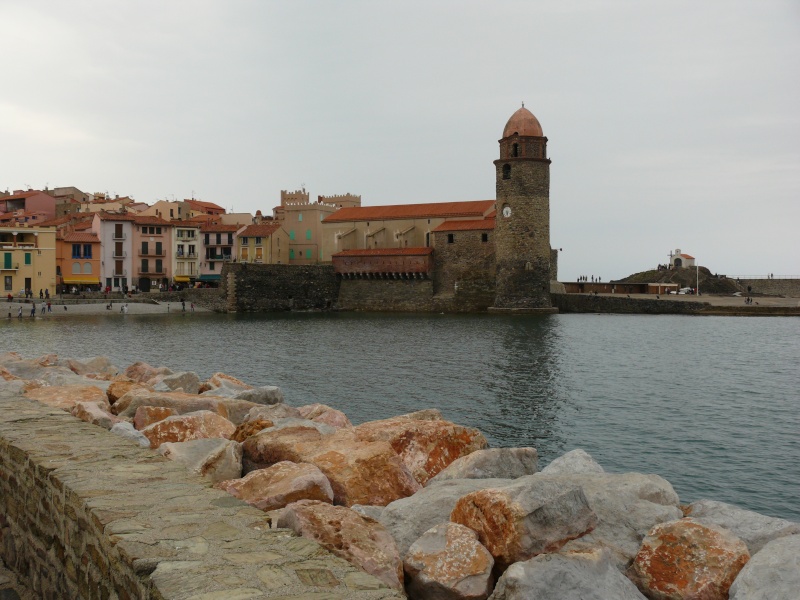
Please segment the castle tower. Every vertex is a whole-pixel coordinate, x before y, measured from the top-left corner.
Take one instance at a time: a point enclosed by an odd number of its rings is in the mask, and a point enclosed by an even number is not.
[[[499,143],[501,159],[494,161],[496,169],[496,199],[497,215],[495,228],[496,294],[493,309],[523,312],[552,312],[550,296],[550,259],[549,171],[550,161],[547,157],[547,140],[536,117],[523,106],[508,120]]]

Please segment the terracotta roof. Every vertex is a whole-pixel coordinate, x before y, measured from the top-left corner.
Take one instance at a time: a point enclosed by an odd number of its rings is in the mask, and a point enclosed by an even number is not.
[[[134,221],[136,217],[133,215],[126,213],[115,213],[103,211],[98,211],[100,212],[95,213],[101,220],[110,221]]]
[[[696,257],[686,254],[683,253],[678,255],[682,258],[690,259],[694,259]]]
[[[44,192],[33,190],[1,197],[0,200],[5,200],[22,199],[30,197],[35,195],[44,193]]]
[[[495,228],[496,219],[490,219],[475,220],[460,220],[446,221],[431,231],[435,232],[465,231],[470,230],[491,230]]]
[[[255,224],[247,226],[239,235],[239,237],[266,237],[278,230],[281,226],[279,223],[275,224],[267,224],[263,223],[261,224]]]
[[[385,248],[363,249],[355,249],[345,250],[333,255],[333,257],[349,257],[372,256],[398,256],[403,255],[407,256],[428,255],[433,252],[433,247],[403,247],[401,248]]]
[[[201,233],[214,233],[235,232],[242,226],[240,225],[227,224],[215,223],[211,223],[207,224],[201,225],[200,229]]]
[[[216,223],[220,221],[220,216],[218,215],[200,214],[195,216],[184,219],[185,222],[198,223],[204,224],[207,223]]]
[[[451,202],[361,207],[348,207],[342,208],[325,218],[322,222],[373,221],[399,219],[465,217],[482,217],[486,211],[492,208],[495,202],[494,200]]]
[[[65,242],[78,243],[98,243],[99,241],[98,237],[94,233],[77,232],[73,232],[64,235],[63,239]]]
[[[39,223],[38,226],[43,227],[56,227],[71,223],[79,224],[88,223],[91,227],[91,221],[94,217],[94,213],[71,213]]]
[[[214,203],[203,201],[191,199],[187,199],[183,201],[199,209],[205,209],[220,210],[224,212],[224,208]]]
[[[519,109],[511,116],[506,125],[503,132],[503,139],[516,133],[521,136],[528,136],[543,137],[544,135],[540,124],[537,118],[527,109],[523,107]]]
[[[131,219],[138,225],[151,225],[170,226],[174,225],[171,222],[156,216],[134,215]]]

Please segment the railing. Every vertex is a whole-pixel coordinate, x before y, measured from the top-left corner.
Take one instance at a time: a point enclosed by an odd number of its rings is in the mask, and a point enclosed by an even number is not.
[[[12,266],[4,266],[0,268],[0,270],[7,270],[5,271],[12,270],[19,270],[19,263],[16,263]]]
[[[122,233],[117,233],[115,232],[112,237],[112,239],[117,240],[125,240],[126,238],[126,236],[124,232]]]
[[[158,270],[153,269],[153,270],[147,269],[149,270],[143,270],[138,273],[142,276],[152,276],[150,275],[165,276],[166,274],[166,269]]]
[[[780,279],[785,280],[789,280],[800,279],[800,275],[726,275],[726,278],[728,279],[759,280],[769,280],[767,279],[778,280]]]
[[[112,255],[113,258],[123,258],[127,257],[127,253],[126,251],[118,252],[115,250]]]
[[[155,251],[150,252],[150,251],[146,252],[140,252],[140,256],[164,257],[165,256],[165,252],[163,251],[159,252]]]
[[[124,269],[120,272],[116,272],[118,271],[113,272],[112,276],[115,277],[122,277],[127,276],[127,271],[128,270]]]

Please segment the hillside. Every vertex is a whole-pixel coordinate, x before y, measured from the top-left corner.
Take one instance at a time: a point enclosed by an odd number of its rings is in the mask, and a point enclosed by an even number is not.
[[[651,270],[633,274],[623,279],[614,281],[613,283],[677,283],[681,287],[697,287],[698,271],[694,268],[678,268],[670,270]],[[743,291],[736,281],[725,277],[713,274],[706,268],[700,266],[699,271],[699,285],[701,293],[714,294],[732,294],[738,291]]]

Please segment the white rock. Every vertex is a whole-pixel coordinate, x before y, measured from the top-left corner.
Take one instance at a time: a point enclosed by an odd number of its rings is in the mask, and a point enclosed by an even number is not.
[[[490,448],[475,451],[454,461],[425,484],[426,486],[436,482],[454,479],[486,479],[491,478],[514,479],[535,473],[537,469],[538,455],[536,448]]]
[[[134,428],[133,424],[126,422],[121,422],[116,424],[110,429],[111,433],[116,434],[135,443],[144,448],[150,448],[150,440],[140,432]]]
[[[264,386],[242,391],[235,395],[234,398],[249,401],[257,404],[270,405],[280,404],[284,403],[284,397],[280,388],[276,386]]]
[[[242,445],[230,440],[218,438],[209,438],[178,442],[165,442],[158,449],[159,453],[172,460],[182,463],[190,471],[207,478],[214,483],[241,477],[242,471]]]
[[[552,475],[580,474],[595,473],[604,473],[604,469],[587,453],[581,449],[575,449],[555,459],[546,467],[540,473]]]
[[[729,600],[798,600],[800,596],[800,535],[790,535],[778,538],[765,544],[758,553],[754,555],[739,573],[729,589]]]

